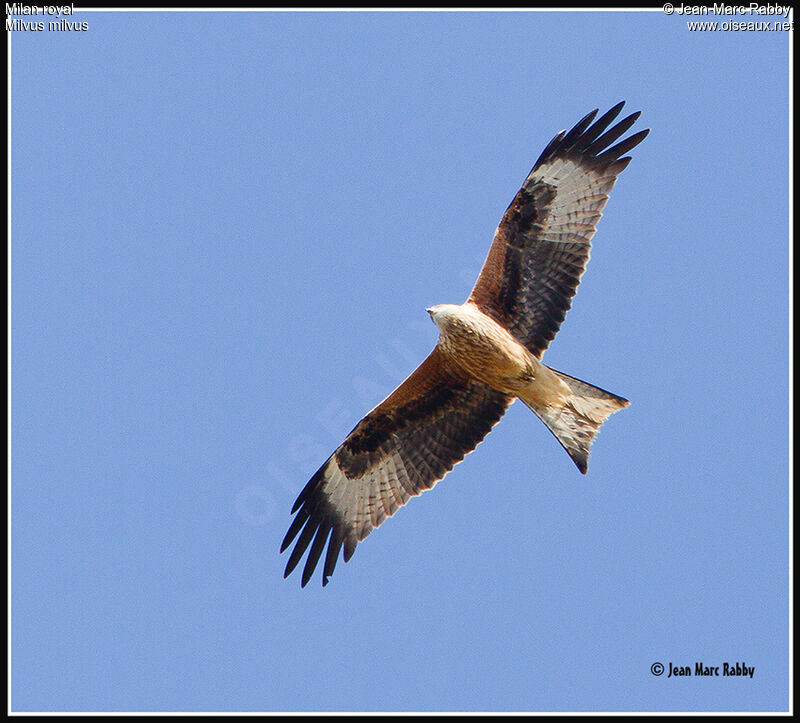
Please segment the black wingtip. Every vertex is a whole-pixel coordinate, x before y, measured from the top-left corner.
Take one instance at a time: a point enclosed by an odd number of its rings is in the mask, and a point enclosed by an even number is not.
[[[312,476],[312,477],[300,493],[295,501],[291,510],[291,514],[295,513],[309,497],[316,488],[319,482],[323,477],[327,462]]]
[[[571,147],[583,134],[593,121],[599,110],[596,108],[584,116],[566,135],[563,139],[562,143],[564,147]]]
[[[305,564],[302,576],[302,582],[301,587],[304,587],[311,578],[327,541],[332,525],[330,518],[323,518],[320,522]]]
[[[615,145],[611,145],[625,134],[641,115],[641,111],[635,111],[612,126],[627,101],[621,100],[595,120],[598,110],[594,110],[585,116],[567,133],[557,134],[545,148],[533,168],[558,158],[574,157],[601,166],[612,163],[641,142],[650,130],[639,132]]]
[[[626,105],[626,100],[621,100],[608,111],[609,114],[613,113],[616,116],[622,109]]]
[[[615,161],[641,143],[649,133],[649,128],[648,129],[638,132],[613,146],[597,156],[595,160],[599,163]]]
[[[357,546],[357,542],[353,536],[348,535],[344,541],[344,546],[343,559],[345,563],[349,562],[353,555]]]
[[[308,550],[301,576],[301,587],[305,587],[313,575],[327,545],[327,551],[322,568],[323,585],[326,585],[335,567],[338,555],[346,537],[352,540],[347,544],[351,555],[356,542],[353,535],[321,489],[328,466],[327,461],[315,474],[300,494],[292,512],[295,516],[280,546],[281,554],[293,545],[284,573],[284,578],[288,577],[300,564],[302,558]]]
[[[280,552],[282,553],[287,549],[307,520],[309,516],[308,510],[304,509],[299,512],[292,522],[281,544]]]
[[[561,130],[550,141],[542,152],[534,165],[535,168],[548,159],[556,147],[559,147],[566,133],[566,130]]]

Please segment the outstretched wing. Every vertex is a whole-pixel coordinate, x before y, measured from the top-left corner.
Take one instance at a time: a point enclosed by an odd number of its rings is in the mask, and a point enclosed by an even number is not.
[[[639,132],[612,146],[635,122],[641,112],[633,113],[606,131],[624,106],[622,101],[594,122],[597,109],[585,116],[570,132],[561,131],[546,147],[500,222],[489,253],[469,299],[508,330],[538,358],[554,338],[570,306],[589,258],[592,236],[617,176],[629,163],[631,157],[622,157],[644,139],[649,130]]]
[[[322,581],[326,585],[343,547],[345,563],[351,558],[357,544],[411,498],[430,488],[481,441],[503,415],[513,398],[465,376],[447,363],[436,347],[415,371],[385,400],[362,419],[340,446],[310,480],[297,499],[292,510],[296,515],[282,543],[281,553],[301,534],[288,559],[284,578],[291,573],[307,548],[312,545],[303,570],[301,585],[306,586],[328,541]]]

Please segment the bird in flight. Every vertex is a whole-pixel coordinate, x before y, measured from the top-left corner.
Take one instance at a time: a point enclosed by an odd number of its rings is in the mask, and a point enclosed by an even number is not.
[[[441,332],[437,344],[420,366],[393,392],[362,419],[301,491],[291,511],[295,516],[280,548],[283,553],[300,534],[287,562],[284,577],[291,574],[310,545],[300,584],[306,586],[328,543],[321,577],[325,587],[342,551],[345,563],[352,557],[357,544],[411,498],[429,489],[480,443],[517,397],[546,424],[582,473],[586,473],[590,443],[606,418],[629,404],[627,400],[543,365],[541,358],[565,318],[590,255],[591,239],[616,178],[632,159],[624,155],[640,143],[650,131],[642,130],[617,143],[639,117],[639,111],[612,125],[624,106],[624,100],[595,120],[598,110],[591,111],[568,132],[562,130],[549,142],[503,216],[480,274],[468,300],[460,305],[442,304],[426,309]]]

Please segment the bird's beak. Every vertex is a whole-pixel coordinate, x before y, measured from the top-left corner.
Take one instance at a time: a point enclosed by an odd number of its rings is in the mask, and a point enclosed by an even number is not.
[[[429,315],[432,315],[432,308],[427,308],[426,310]]]

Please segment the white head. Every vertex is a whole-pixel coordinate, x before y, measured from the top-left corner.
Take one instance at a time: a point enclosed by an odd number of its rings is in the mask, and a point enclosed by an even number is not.
[[[458,306],[451,304],[438,304],[426,309],[434,322],[439,328],[443,330],[445,324],[453,317]]]

